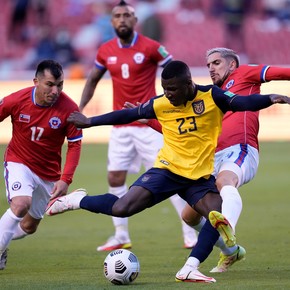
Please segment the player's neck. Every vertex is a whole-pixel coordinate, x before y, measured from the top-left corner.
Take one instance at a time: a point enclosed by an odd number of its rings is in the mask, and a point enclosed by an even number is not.
[[[134,31],[129,37],[125,38],[119,38],[120,44],[123,46],[130,46],[134,44],[134,39],[136,38],[136,34],[138,34]]]

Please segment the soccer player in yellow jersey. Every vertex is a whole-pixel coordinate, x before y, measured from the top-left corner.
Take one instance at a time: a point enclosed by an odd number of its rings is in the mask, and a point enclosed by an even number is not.
[[[214,85],[200,86],[193,83],[188,65],[180,61],[172,61],[164,69],[161,75],[164,94],[154,97],[145,103],[133,109],[115,111],[110,113],[89,118],[78,112],[71,114],[68,120],[80,128],[103,125],[124,124],[140,119],[158,119],[163,128],[164,144],[157,157],[154,166],[137,179],[126,194],[120,198],[108,193],[102,195],[88,196],[83,188],[65,196],[52,200],[48,206],[46,212],[49,216],[67,211],[81,208],[92,212],[121,217],[129,217],[166,199],[178,192],[181,197],[201,215],[207,219],[199,235],[197,244],[192,250],[185,264],[176,275],[176,281],[199,282],[215,282],[214,278],[205,276],[197,270],[199,265],[207,258],[220,235],[228,247],[237,247],[236,240],[230,225],[225,217],[220,213],[222,201],[215,184],[215,179],[211,174],[213,170],[215,151],[224,113],[228,111],[256,111],[267,107],[275,103],[290,103],[290,98],[280,95],[260,95],[240,96],[224,91]]]

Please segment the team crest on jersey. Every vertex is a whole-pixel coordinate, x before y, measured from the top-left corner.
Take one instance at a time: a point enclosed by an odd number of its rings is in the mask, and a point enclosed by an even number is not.
[[[29,123],[30,121],[30,115],[24,114],[21,113],[19,116],[19,120],[20,122]]]
[[[205,109],[204,102],[203,100],[198,100],[200,101],[193,102],[193,104],[192,104],[194,112],[199,115],[203,113]]]
[[[52,129],[57,129],[59,128],[61,124],[61,120],[57,117],[53,117],[49,120],[49,124]]]
[[[232,80],[231,80],[227,83],[225,87],[226,89],[227,90],[233,86],[234,82],[233,78]]]
[[[21,183],[17,181],[18,182],[14,182],[12,185],[12,190],[15,191],[19,190],[21,187]]]
[[[143,62],[145,58],[144,54],[139,52],[137,53],[133,56],[134,61],[138,64],[144,63]]]

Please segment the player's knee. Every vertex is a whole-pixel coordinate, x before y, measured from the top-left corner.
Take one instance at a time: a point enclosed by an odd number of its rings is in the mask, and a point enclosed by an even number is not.
[[[132,215],[132,213],[130,213],[130,211],[128,207],[128,206],[123,203],[119,202],[116,202],[114,205],[112,210],[113,216],[122,217],[128,217]]]
[[[21,224],[21,227],[23,231],[29,235],[30,235],[36,232],[37,228],[38,228],[38,224],[33,224],[23,223],[25,224]]]
[[[119,187],[125,184],[126,178],[126,174],[123,172],[109,172],[108,176],[108,180],[109,186],[114,187]]]
[[[238,177],[234,174],[219,174],[216,180],[216,185],[219,191],[221,191],[222,188],[227,185],[233,186],[235,187],[237,185],[238,181]]]
[[[190,226],[194,226],[198,224],[200,221],[201,216],[191,208],[188,206],[186,206],[182,212],[181,215],[182,220],[187,224]]]

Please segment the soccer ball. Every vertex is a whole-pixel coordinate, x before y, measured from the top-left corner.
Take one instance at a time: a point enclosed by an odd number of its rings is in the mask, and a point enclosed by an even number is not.
[[[113,251],[108,254],[104,261],[104,274],[107,279],[112,283],[118,285],[124,285],[132,283],[137,277],[140,271],[140,266],[139,261],[136,255],[131,252],[131,251],[123,249],[118,249]]]

